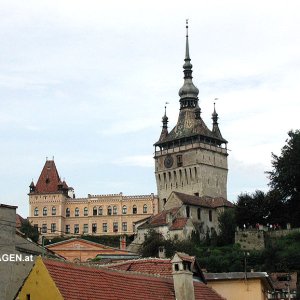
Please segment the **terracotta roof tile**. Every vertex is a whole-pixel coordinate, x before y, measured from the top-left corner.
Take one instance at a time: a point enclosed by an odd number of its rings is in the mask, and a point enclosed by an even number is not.
[[[225,206],[226,207],[234,207],[234,206],[231,202],[226,199],[222,197],[218,197],[202,196],[200,197],[177,192],[173,193],[185,204],[201,206],[213,208],[221,207]]]
[[[160,226],[167,225],[167,214],[170,213],[171,213],[172,216],[176,215],[176,214],[180,208],[181,207],[176,207],[171,209],[163,211],[153,216],[146,222],[140,226],[138,227],[141,228],[157,227]]]
[[[16,214],[16,228],[20,228],[21,227],[24,220],[19,214]]]
[[[176,218],[170,227],[169,230],[180,230],[184,228],[188,220],[188,218]]]
[[[101,268],[94,268],[67,263],[60,261],[46,259],[42,259],[56,285],[65,300],[107,300],[111,299],[118,300],[132,300],[136,299],[151,300],[175,300],[175,295],[172,278],[158,277],[142,274],[144,275]],[[195,296],[196,300],[220,300],[224,299],[204,284],[200,282],[194,282]]]
[[[35,190],[36,193],[51,193],[58,192],[59,190],[57,185],[62,184],[63,188],[68,188],[67,184],[65,182],[61,182],[55,163],[53,160],[47,160],[43,168],[39,178],[36,185]]]

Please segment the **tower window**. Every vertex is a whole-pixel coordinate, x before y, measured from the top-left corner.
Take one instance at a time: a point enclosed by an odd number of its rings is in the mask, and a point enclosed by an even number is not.
[[[182,159],[182,155],[178,155],[176,156],[177,158],[177,167],[181,167],[183,164]]]

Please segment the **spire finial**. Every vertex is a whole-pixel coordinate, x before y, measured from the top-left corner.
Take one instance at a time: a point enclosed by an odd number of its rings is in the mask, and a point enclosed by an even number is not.
[[[179,91],[180,101],[181,105],[181,109],[184,108],[188,107],[195,108],[198,100],[197,96],[198,96],[199,91],[197,87],[193,84],[192,79],[192,66],[189,51],[189,42],[188,27],[189,29],[188,23],[188,19],[186,19],[186,45],[184,63],[183,67],[184,71],[184,83],[182,87]]]
[[[168,128],[167,123],[168,125],[168,118],[166,114],[166,110],[167,104],[170,104],[167,102],[165,102],[165,106],[164,109],[165,107],[165,112],[163,118],[162,117],[163,128],[167,129]]]
[[[219,100],[218,99],[218,98],[213,99],[215,100],[214,103],[214,108],[212,116],[213,124],[218,124],[217,120],[218,122],[218,115],[216,111],[216,105],[215,101]]]

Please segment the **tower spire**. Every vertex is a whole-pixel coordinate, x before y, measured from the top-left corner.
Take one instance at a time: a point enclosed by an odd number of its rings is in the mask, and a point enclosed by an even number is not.
[[[188,27],[189,29],[188,22],[188,18],[186,21],[186,38],[185,57],[183,67],[184,71],[184,83],[180,90],[179,89],[180,103],[180,109],[187,108],[195,108],[198,102],[198,97],[197,97],[199,92],[198,88],[193,84],[192,79],[192,67],[189,50],[189,40]]]

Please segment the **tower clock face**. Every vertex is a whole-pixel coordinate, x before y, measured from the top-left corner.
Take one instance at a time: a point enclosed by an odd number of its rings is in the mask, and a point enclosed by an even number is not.
[[[173,159],[171,155],[167,155],[164,161],[164,166],[167,168],[171,168],[173,164]]]

